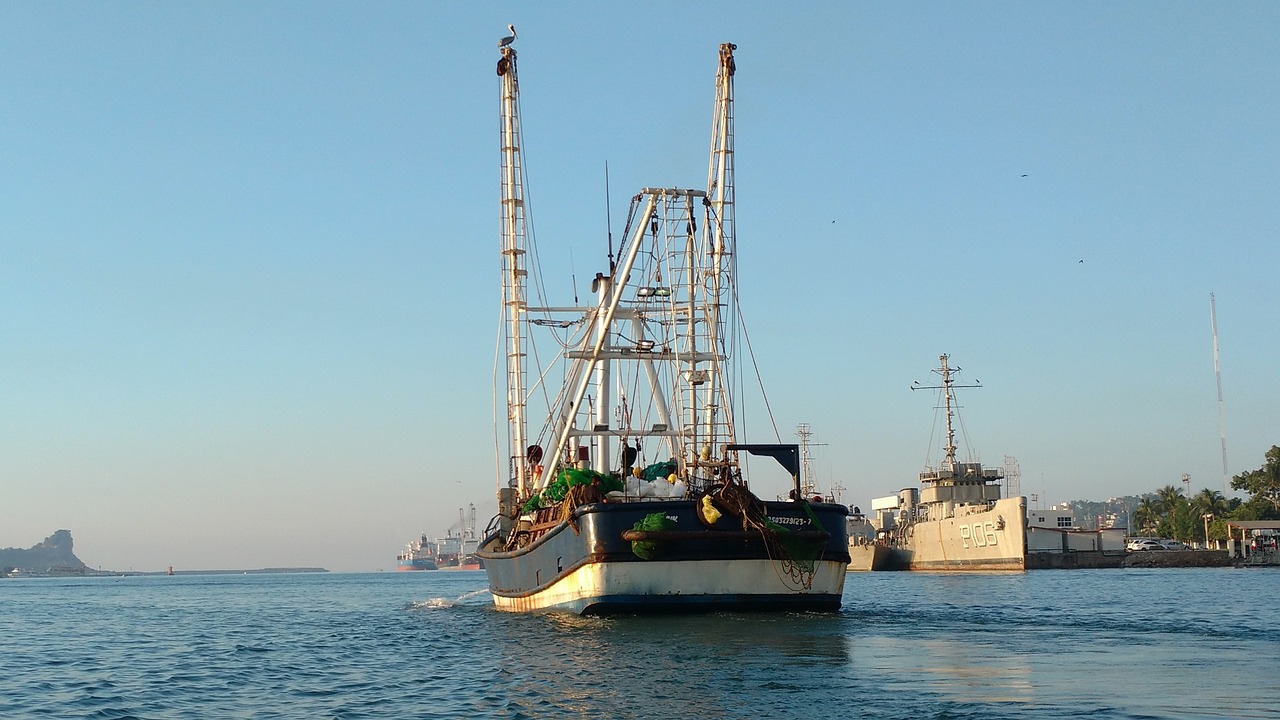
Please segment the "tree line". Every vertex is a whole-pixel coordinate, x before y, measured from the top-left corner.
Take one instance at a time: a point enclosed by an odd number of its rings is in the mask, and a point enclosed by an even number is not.
[[[1272,446],[1265,454],[1265,462],[1261,468],[1236,475],[1230,481],[1231,489],[1248,493],[1248,499],[1225,498],[1221,492],[1205,488],[1188,499],[1179,487],[1168,485],[1141,498],[1131,517],[1131,533],[1171,538],[1184,542],[1204,539],[1207,533],[1209,540],[1224,540],[1228,538],[1227,525],[1228,520],[1280,520],[1280,446]]]

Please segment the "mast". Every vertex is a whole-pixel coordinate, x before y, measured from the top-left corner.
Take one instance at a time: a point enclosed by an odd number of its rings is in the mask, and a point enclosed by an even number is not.
[[[733,55],[736,45],[732,43],[721,43],[719,53],[707,187],[706,202],[710,215],[703,228],[710,255],[708,282],[702,311],[706,325],[706,352],[719,353],[724,347],[724,324],[721,315],[727,283],[733,276],[734,228],[734,158],[733,93],[736,68]],[[717,439],[731,445],[735,441],[729,408],[721,406],[728,401],[721,363],[713,362],[708,370],[706,388],[700,393],[698,385],[692,385],[688,406],[691,412],[702,411],[701,423],[692,418],[691,428],[702,426],[700,443],[714,452]],[[697,338],[693,325],[695,316],[691,311],[689,338]],[[691,350],[695,355],[698,349],[692,346]]]
[[[815,495],[817,491],[810,449],[814,445],[811,441],[814,434],[809,423],[798,423],[796,434],[800,439],[801,481],[801,496],[807,499]]]
[[[593,335],[586,337],[578,351],[570,354],[576,360],[566,377],[565,388],[575,388],[565,399],[551,436],[555,439],[549,459],[533,483],[533,490],[544,489],[554,475],[554,463],[557,458],[562,458],[571,438],[575,435],[574,418],[600,365],[608,363],[611,354],[607,350],[609,332],[622,300],[625,283],[599,277],[596,286],[598,304],[591,312],[596,331]],[[632,238],[628,242],[627,251],[614,277],[621,279],[630,277],[640,250],[644,246],[643,237],[649,221],[654,218],[661,191],[652,192],[647,190],[648,198]],[[577,432],[577,436],[592,435],[593,427],[590,433]],[[607,422],[601,431],[608,434]]]
[[[537,462],[539,458],[531,458],[526,450],[527,427],[525,389],[525,340],[523,326],[527,309],[526,292],[528,272],[526,266],[526,242],[527,232],[523,186],[523,170],[520,146],[519,91],[517,72],[517,54],[511,43],[514,39],[514,34],[500,42],[501,57],[497,65],[497,73],[500,78],[501,220],[501,250],[506,363],[506,397],[509,433],[508,459],[520,498],[528,495],[529,464]]]
[[[966,387],[981,387],[981,384],[976,382],[970,385],[957,385],[952,376],[953,372],[959,372],[961,368],[950,368],[948,364],[949,355],[943,353],[939,358],[941,367],[932,371],[942,377],[942,386],[926,386],[916,382],[912,384],[911,389],[944,389],[944,406],[946,414],[946,429],[947,443],[945,447],[946,454],[941,469],[946,470],[954,470],[956,463],[956,449],[953,425],[954,407],[954,389]]]
[[[611,371],[611,363],[606,359],[597,363],[595,369],[595,403],[592,424],[593,429],[609,428],[610,424],[612,404]],[[610,471],[610,444],[607,437],[599,437],[591,455],[595,470],[604,473]],[[596,340],[600,351],[607,352],[611,346],[610,337],[612,330],[612,317],[605,313],[597,318],[599,323],[596,327]],[[612,294],[613,278],[600,275],[592,285],[597,293],[597,302],[600,307],[608,303]],[[609,257],[611,266],[614,258]]]
[[[720,50],[708,185],[713,191],[646,186],[635,196],[620,248],[610,255],[609,273],[598,273],[591,285],[595,303],[589,308],[528,308],[524,301],[523,201],[520,192],[517,109],[514,52],[505,50],[498,74],[503,75],[504,179],[504,301],[508,315],[549,312],[574,314],[583,329],[575,343],[564,348],[563,359],[569,361],[561,392],[551,409],[549,426],[537,436],[548,444],[529,457],[515,456],[525,441],[516,439],[526,419],[523,399],[515,393],[527,374],[518,365],[528,363],[519,333],[543,320],[509,320],[508,377],[513,463],[520,464],[521,498],[547,487],[562,466],[578,462],[586,449],[595,470],[613,473],[617,442],[657,436],[679,463],[678,473],[691,482],[708,484],[718,477],[735,477],[734,429],[725,366],[724,328],[732,289],[733,208],[732,111],[733,44],[723,44]],[[653,418],[642,425],[633,424],[632,412],[639,396],[621,385],[638,382],[642,376],[648,381]]]
[[[732,43],[723,43],[720,47],[718,68],[716,80],[716,95],[707,188],[707,197],[714,214],[711,228],[714,249],[719,254],[731,254],[734,235],[734,172],[733,79],[736,69],[733,53],[737,46]]]
[[[952,389],[952,381],[948,364],[949,355],[943,354],[940,358],[940,372],[943,378],[946,418],[946,428],[947,438],[945,467],[949,469],[955,469],[956,449],[953,426]]]
[[[1220,366],[1218,337],[1216,319],[1216,309],[1214,295],[1211,291],[1210,295],[1211,315],[1211,325],[1213,344],[1213,358],[1217,388],[1223,479],[1223,492],[1226,497],[1230,492],[1230,484],[1227,457],[1225,419],[1225,415]]]

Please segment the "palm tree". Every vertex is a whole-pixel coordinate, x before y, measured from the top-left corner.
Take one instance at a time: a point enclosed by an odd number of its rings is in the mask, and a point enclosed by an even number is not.
[[[1153,533],[1158,518],[1162,510],[1157,499],[1152,495],[1144,495],[1133,512],[1133,523],[1143,535],[1149,535]]]
[[[1187,502],[1181,488],[1171,485],[1166,485],[1155,492],[1153,502],[1155,509],[1155,515],[1153,523],[1156,534],[1167,537],[1171,537],[1175,534],[1176,518],[1179,509],[1186,506]]]
[[[1225,534],[1225,529],[1222,525],[1223,520],[1230,512],[1231,506],[1222,493],[1205,487],[1191,499],[1191,505],[1194,511],[1204,520],[1205,534],[1205,543],[1209,542],[1211,533],[1214,537],[1220,537]],[[1212,529],[1210,524],[1213,520]]]
[[[1180,502],[1185,500],[1182,489],[1171,485],[1167,485],[1157,491],[1157,499],[1161,512],[1168,521],[1172,522],[1174,513]]]
[[[1192,506],[1199,515],[1211,514],[1217,517],[1223,516],[1228,510],[1228,504],[1222,493],[1205,487],[1191,499]]]

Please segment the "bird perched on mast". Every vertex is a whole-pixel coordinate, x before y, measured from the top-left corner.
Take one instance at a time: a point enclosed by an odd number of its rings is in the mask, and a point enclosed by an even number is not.
[[[516,38],[516,32],[512,23],[507,25],[508,29],[511,34],[508,36],[502,38],[499,42],[499,47],[505,47],[511,44]]]

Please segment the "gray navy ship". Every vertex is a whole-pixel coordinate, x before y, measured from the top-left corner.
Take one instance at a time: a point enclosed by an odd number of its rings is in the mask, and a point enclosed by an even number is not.
[[[851,557],[862,565],[850,569],[873,570],[926,570],[949,571],[976,570],[1025,570],[1027,554],[1026,497],[1002,497],[1003,468],[984,467],[980,461],[958,462],[953,423],[956,407],[954,392],[957,387],[979,387],[979,385],[956,386],[955,375],[960,369],[949,367],[949,355],[940,355],[940,368],[933,370],[943,378],[941,386],[912,385],[912,389],[941,389],[946,417],[946,453],[938,467],[928,467],[919,474],[920,487],[905,488],[895,495],[874,499],[872,505],[876,539]]]

